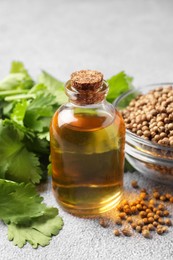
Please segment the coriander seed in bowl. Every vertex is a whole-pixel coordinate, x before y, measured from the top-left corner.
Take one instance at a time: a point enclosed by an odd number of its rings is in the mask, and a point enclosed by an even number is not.
[[[114,104],[122,113],[126,126],[126,157],[135,169],[147,176],[163,183],[173,184],[173,83],[165,83],[163,84],[156,84],[145,86],[139,89],[135,89],[128,92],[119,97],[114,103]]]

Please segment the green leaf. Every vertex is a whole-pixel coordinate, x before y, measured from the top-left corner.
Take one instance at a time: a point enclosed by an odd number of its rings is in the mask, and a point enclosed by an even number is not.
[[[24,119],[27,107],[27,102],[26,100],[22,100],[22,101],[17,103],[15,106],[11,115],[11,119],[18,123],[19,124],[23,126],[23,119]]]
[[[32,79],[28,72],[24,66],[25,65],[21,62],[17,61],[14,61],[11,63],[10,74],[15,73],[20,73],[24,74],[26,79],[28,79],[32,80]]]
[[[41,179],[41,174],[40,163],[38,158],[34,153],[30,152],[24,147],[19,151],[19,152],[15,154],[9,159],[8,168],[8,169],[6,173],[6,178],[14,181],[21,182],[25,182],[39,183]]]
[[[1,156],[0,167],[0,177],[5,176],[5,178],[15,181],[22,182],[26,182],[39,183],[41,178],[41,174],[40,163],[37,157],[34,153],[30,152],[25,148],[25,144],[23,143],[24,133],[17,129],[12,122],[6,121],[4,122],[0,119],[0,152]]]
[[[64,87],[64,83],[58,80],[51,75],[45,71],[42,71],[41,75],[39,77],[38,82],[41,83],[42,83],[47,86],[49,91],[54,95],[56,95],[56,102],[60,105],[61,105],[67,102],[68,100],[67,96],[66,96]]]
[[[33,100],[29,103],[27,108],[24,120],[24,125],[29,128],[35,131],[40,132],[48,130],[49,128],[50,121],[54,112],[53,109],[52,105],[55,103],[55,97],[51,94],[43,94],[43,93],[39,95]]]
[[[3,96],[3,98],[8,96],[20,94],[24,94],[28,92],[28,90],[15,89],[13,90],[8,90],[0,91],[0,98],[2,98]]]
[[[1,81],[0,82],[0,90],[11,90],[19,88],[21,88],[22,85],[21,84],[22,80],[23,82],[25,78],[25,75],[21,73],[14,73],[16,74],[11,74],[6,77]]]
[[[0,82],[0,90],[5,90],[22,89],[27,89],[32,87],[33,85],[33,81],[32,79],[25,68],[23,64],[23,63],[15,61],[11,64],[10,74],[1,81]]]
[[[26,94],[11,95],[4,98],[4,100],[9,102],[13,101],[17,101],[15,100],[19,101],[23,99],[34,99],[35,97],[35,95],[30,93],[26,93]]]
[[[57,216],[58,212],[57,209],[53,208],[47,208],[47,209],[44,215],[32,221],[32,222],[29,226],[10,224],[8,226],[8,238],[10,241],[13,240],[13,244],[16,245],[21,248],[26,244],[26,242],[30,243],[33,248],[37,248],[40,244],[40,246],[44,246],[49,245],[51,238],[52,235],[57,235],[62,228],[63,224],[62,218],[59,216]]]
[[[29,93],[33,93],[38,95],[38,94],[46,92],[48,90],[47,86],[41,83],[39,84],[37,84],[32,87],[29,91]]]
[[[63,89],[64,91],[64,83],[60,81],[45,71],[43,70],[39,77],[38,82],[41,83],[45,84],[49,89]]]
[[[107,81],[109,85],[109,91],[107,96],[107,100],[112,103],[118,96],[125,92],[129,90],[133,87],[132,84],[133,78],[128,76],[127,76],[123,71],[118,74],[114,76],[107,80]]]
[[[42,203],[43,199],[36,191],[35,187],[31,184],[26,184],[22,183],[18,184],[14,182],[4,180],[0,180],[0,219],[7,223],[9,222],[12,223],[24,223],[29,222],[30,224],[31,219],[42,215],[45,213],[46,208],[45,204]]]

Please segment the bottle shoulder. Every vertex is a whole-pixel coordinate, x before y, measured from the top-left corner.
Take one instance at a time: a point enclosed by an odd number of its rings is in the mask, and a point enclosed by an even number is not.
[[[55,113],[52,120],[52,124],[57,127],[60,128],[65,126],[66,127],[75,128],[82,131],[91,131],[106,127],[111,124],[113,123],[122,124],[122,118],[119,112],[115,109],[113,105],[107,102],[102,102],[101,104],[86,106],[76,106],[70,103],[65,104],[60,107]]]

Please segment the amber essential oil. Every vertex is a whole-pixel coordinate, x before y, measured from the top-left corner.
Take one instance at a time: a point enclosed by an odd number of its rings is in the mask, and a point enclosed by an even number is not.
[[[110,104],[103,102],[93,105],[89,105],[81,106],[81,101],[80,104],[69,103],[60,108],[54,115],[50,127],[52,172],[53,170],[52,183],[53,189],[55,196],[62,207],[69,212],[76,215],[85,216],[97,215],[109,210],[119,202],[122,193],[123,181],[124,153],[124,143],[125,129],[123,120],[120,114]]]

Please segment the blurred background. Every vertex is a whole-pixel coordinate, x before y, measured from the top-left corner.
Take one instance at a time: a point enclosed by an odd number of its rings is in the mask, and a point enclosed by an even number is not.
[[[77,0],[17,0],[13,1],[7,0],[0,0],[0,77],[3,78],[8,72],[12,60],[19,60],[23,62],[33,76],[36,77],[41,69],[46,70],[61,80],[66,81],[72,72],[79,69],[96,69],[102,71],[106,78],[123,70],[128,74],[134,77],[136,85],[158,82],[173,81],[173,0],[112,0],[89,0],[85,1]]]

